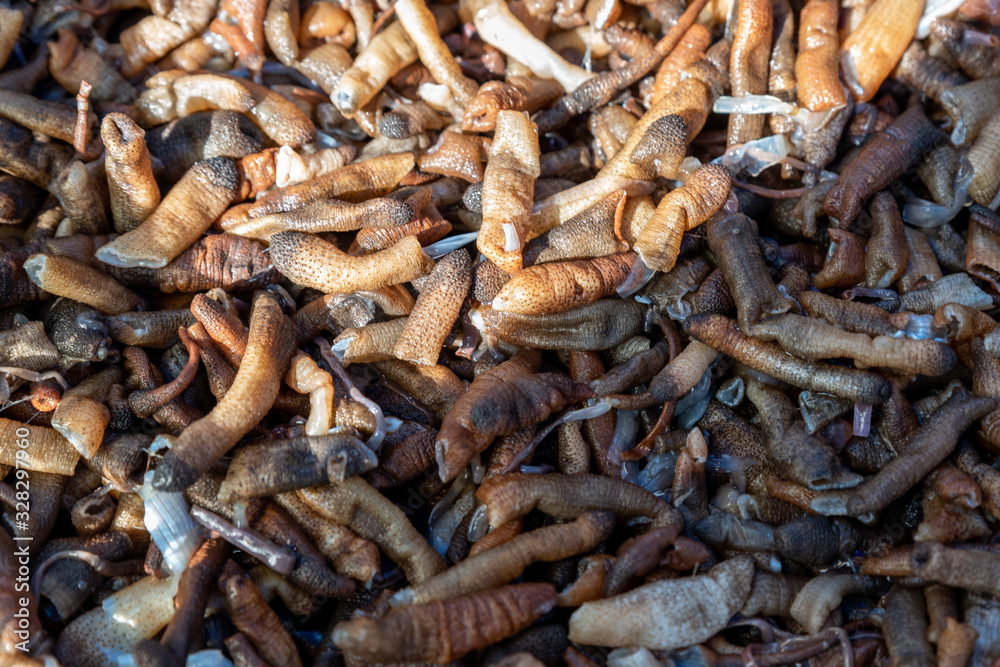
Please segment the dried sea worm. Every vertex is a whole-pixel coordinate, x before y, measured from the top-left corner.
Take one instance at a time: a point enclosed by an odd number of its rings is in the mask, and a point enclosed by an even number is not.
[[[552,609],[556,603],[555,589],[551,584],[527,583],[514,585],[472,595],[424,604],[390,609],[382,618],[358,618],[338,624],[334,629],[333,640],[345,653],[383,662],[401,661],[446,663],[459,658],[474,650],[484,648],[521,630]],[[460,624],[442,623],[442,619],[460,619],[465,619]]]
[[[503,543],[465,559],[451,568],[423,582],[397,592],[389,602],[394,605],[424,604],[431,601],[451,598],[503,585],[517,578],[533,562],[550,562],[588,552],[609,537],[614,527],[614,517],[609,512],[585,512],[572,522],[544,527],[518,535]]]
[[[847,83],[858,100],[867,101],[874,97],[879,87],[896,65],[912,39],[922,15],[923,5],[902,0],[879,0],[865,14],[861,22],[848,36],[841,47],[841,62]]]
[[[828,359],[844,357],[853,359],[858,367],[887,367],[912,375],[922,374],[932,376],[943,375],[953,368],[957,361],[954,352],[946,345],[930,340],[916,340],[886,336],[871,338],[861,333],[848,333],[817,319],[791,314],[786,314],[772,320],[758,324],[750,329],[755,337],[764,341],[776,340],[788,352],[807,359]]]
[[[437,363],[441,347],[456,320],[471,283],[471,260],[466,250],[460,249],[442,257],[427,277],[427,282],[416,302],[393,348],[393,355],[399,359],[425,365],[433,365]]]
[[[410,583],[417,584],[446,569],[443,559],[414,527],[404,513],[399,508],[360,478],[351,477],[334,487],[311,487],[297,492],[301,500],[320,515],[336,523],[349,527],[362,537],[378,544],[386,554],[404,570]]]
[[[277,446],[273,444],[248,446],[239,449],[231,464],[226,478],[220,488],[218,497],[220,502],[229,502],[256,497],[262,497],[328,482],[339,482],[348,477],[361,474],[373,469],[377,462],[374,454],[361,440],[346,434],[302,437],[284,440]]]
[[[539,314],[560,312],[591,303],[614,292],[631,270],[635,255],[627,253],[565,262],[555,262],[529,267],[518,272],[499,291],[489,306],[495,310],[527,314]]]
[[[203,161],[188,171],[179,183],[172,188],[150,217],[137,227],[98,249],[94,258],[112,266],[160,268],[166,265],[200,237],[233,201],[237,185],[237,174],[235,165],[231,159],[219,157]]]
[[[757,371],[802,388],[846,397],[861,403],[878,404],[889,397],[889,385],[881,376],[865,371],[860,371],[814,362],[807,362],[788,355],[779,346],[759,341],[738,331],[733,321],[718,315],[696,315],[691,318],[688,325],[690,333],[693,337],[723,353],[727,354]]]
[[[324,232],[339,232],[370,228],[392,228],[402,226],[412,219],[414,212],[406,203],[391,199],[374,198],[360,203],[348,203],[333,199],[319,201],[299,209],[256,217],[228,228],[227,233],[268,242],[273,235],[286,231],[292,231],[316,234]]]
[[[750,331],[757,322],[788,312],[792,306],[791,302],[780,293],[768,274],[763,257],[755,239],[757,235],[756,224],[742,214],[718,213],[709,220],[707,226],[709,245],[718,258],[719,266],[736,304],[739,324],[744,331]]]
[[[827,213],[835,218],[841,228],[846,228],[857,216],[866,200],[875,193],[885,188],[900,174],[913,164],[928,150],[940,141],[941,135],[937,128],[931,124],[918,105],[906,111],[884,130],[867,142],[859,155],[845,169],[837,183],[827,195],[824,204]]]
[[[500,111],[497,117],[497,127],[483,185],[483,227],[477,240],[477,248],[500,268],[511,274],[521,269],[523,260],[521,254],[530,229],[529,222],[532,203],[530,195],[534,181],[540,173],[537,131],[524,114],[516,111]]]
[[[705,641],[725,626],[734,612],[741,608],[750,592],[754,569],[753,560],[748,556],[740,556],[716,565],[707,574],[647,584],[624,594],[602,600],[584,603],[570,618],[570,640],[581,643],[606,646],[633,646],[637,644],[656,649],[672,649]]]
[[[760,0],[739,3],[735,18],[736,22],[730,59],[730,84],[733,96],[760,95],[767,92],[769,63],[774,19],[772,2]],[[732,114],[729,119],[728,145],[740,144],[760,138],[763,130],[764,115]]]
[[[950,454],[962,432],[976,421],[995,409],[995,399],[984,397],[969,397],[955,396],[945,403],[935,416],[915,433],[902,453],[887,464],[876,474],[849,491],[820,494],[810,504],[815,512],[830,515],[844,515],[857,517],[883,508],[897,498],[901,496]]]
[[[599,475],[564,475],[550,474],[538,476],[520,473],[508,473],[485,480],[476,495],[488,508],[489,526],[494,529],[520,517],[535,509],[558,518],[575,518],[588,511],[597,510],[611,511],[620,519],[629,519],[640,516],[652,518],[662,525],[678,522],[680,515],[666,502],[640,487],[621,480]]]
[[[593,395],[589,387],[576,383],[564,376],[550,373],[532,374],[532,354],[525,357],[515,358],[480,375],[465,394],[457,401],[443,421],[435,442],[436,456],[442,481],[453,479],[475,455],[486,449],[496,436],[511,434],[524,427],[538,422],[566,406]]]
[[[403,283],[428,273],[433,269],[433,262],[423,251],[415,236],[405,237],[386,250],[358,257],[349,256],[331,243],[313,235],[288,231],[271,236],[270,253],[275,265],[286,277],[300,285],[312,287],[328,293],[349,293],[361,290],[372,290]]]
[[[180,491],[189,486],[263,417],[273,404],[293,351],[294,341],[294,329],[275,298],[268,292],[259,292],[255,297],[250,319],[248,342],[232,386],[209,414],[186,428],[174,444],[157,469],[153,482],[155,488],[167,491]]]
[[[644,309],[637,301],[630,299],[607,298],[563,312],[543,315],[533,315],[501,311],[483,307],[470,311],[470,319],[479,330],[512,344],[541,349],[584,350],[605,350],[617,346],[641,330],[644,318]]]

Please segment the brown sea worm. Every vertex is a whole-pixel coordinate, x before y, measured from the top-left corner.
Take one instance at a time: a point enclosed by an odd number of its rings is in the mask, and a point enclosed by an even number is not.
[[[995,113],[982,128],[966,156],[975,171],[969,186],[969,193],[974,201],[984,206],[990,206],[1000,198],[1000,161],[995,154],[1000,148],[1000,114]]]
[[[680,520],[680,514],[667,503],[646,490],[622,480],[600,475],[588,474],[579,475],[507,473],[490,478],[481,485],[476,495],[487,507],[490,528],[495,529],[536,509],[557,518],[573,519],[588,511],[599,510],[611,511],[620,519],[643,517],[652,518],[656,526],[665,526]]]
[[[943,143],[932,150],[919,162],[917,169],[918,175],[931,194],[934,201],[945,206],[950,206],[954,200],[955,180],[960,166],[957,151],[950,143]]]
[[[57,42],[49,42],[49,70],[53,78],[69,92],[74,95],[81,89],[81,84],[85,79],[92,87],[91,100],[105,100],[127,104],[136,97],[136,91],[95,49],[83,45],[69,28],[60,28]]]
[[[915,545],[911,555],[911,562],[914,574],[922,579],[969,590],[996,595],[998,590],[996,572],[1000,559],[996,553],[974,549],[956,549],[932,542],[926,542]]]
[[[718,264],[736,304],[739,324],[744,331],[749,331],[757,322],[788,312],[793,305],[777,289],[768,273],[759,247],[755,239],[758,235],[756,224],[742,214],[733,214],[722,212],[712,217],[707,224],[709,247],[716,255]]]
[[[30,95],[9,90],[0,104],[0,115],[31,130],[68,143],[73,143],[76,120],[76,114],[74,110],[62,104],[36,98]]]
[[[900,587],[898,584],[893,586],[885,596],[885,616],[883,624],[885,638],[889,654],[894,664],[927,664],[934,661],[932,648],[927,638],[928,623],[923,593],[918,589]]]
[[[421,171],[430,174],[438,174],[460,179],[472,183],[482,181],[484,176],[484,164],[490,151],[490,140],[476,135],[465,135],[446,129],[438,138],[437,142],[417,158],[417,165]]]
[[[166,12],[146,17],[123,32],[121,39],[124,56],[122,71],[125,76],[132,77],[139,73],[146,65],[154,62],[176,47],[205,30],[209,24],[217,10],[217,3],[200,0],[187,0],[171,5]]]
[[[865,283],[869,288],[878,289],[886,288],[901,278],[909,261],[909,249],[907,245],[903,222],[894,198],[889,192],[881,192],[873,198],[871,206],[873,230],[865,250]]]
[[[969,275],[965,273],[953,273],[918,288],[906,292],[901,298],[901,311],[911,311],[915,313],[927,314],[935,312],[937,308],[948,303],[956,303],[981,310],[992,308],[992,301],[987,294],[975,285]]]
[[[704,165],[696,170],[681,187],[668,193],[657,206],[656,212],[642,230],[635,242],[634,248],[647,270],[669,271],[673,267],[680,250],[681,236],[686,232],[705,222],[721,208],[729,194],[731,179],[726,169],[716,165]]]
[[[826,573],[812,579],[804,585],[796,596],[790,611],[792,618],[804,626],[809,633],[814,634],[819,631],[830,616],[840,605],[844,596],[854,594],[873,595],[883,590],[883,585],[874,577],[852,574]]]
[[[554,561],[590,551],[610,536],[614,526],[614,518],[609,512],[586,512],[572,522],[544,527],[518,535],[500,545],[471,556],[445,571],[423,582],[397,592],[389,601],[395,606],[418,604],[460,596],[501,586],[517,578],[531,563]]]
[[[776,549],[783,557],[814,568],[818,568],[833,562],[839,558],[847,557],[858,542],[856,532],[848,521],[840,519],[836,520],[814,515],[806,515],[775,528]]]
[[[360,257],[352,257],[341,251],[334,245],[315,236],[298,232],[281,232],[271,237],[270,254],[277,269],[293,282],[329,293],[349,293],[360,290],[372,290],[406,282],[430,272],[434,266],[432,260],[423,253],[419,241],[414,237],[405,237],[388,249]]]
[[[975,338],[969,341],[969,352],[972,364],[973,373],[972,378],[972,391],[974,395],[996,397],[1000,396],[1000,362],[987,351],[984,341],[980,338]],[[978,442],[992,452],[1000,450],[1000,414],[995,411],[983,417],[976,430],[976,438]]]
[[[153,174],[149,152],[144,139],[145,133],[136,123],[122,113],[112,113],[104,117],[101,126],[101,138],[106,149],[105,165],[111,202],[112,218],[117,232],[125,233],[137,227],[154,212],[161,200],[160,191]]]
[[[443,365],[424,366],[398,360],[389,360],[375,363],[376,369],[385,377],[402,386],[409,394],[420,397],[420,401],[433,411],[441,420],[446,416],[454,404],[467,391],[467,385],[449,369]]]
[[[247,344],[247,329],[237,314],[215,299],[203,294],[198,294],[192,301],[190,309],[196,320],[201,324],[230,364],[236,369],[240,366]]]
[[[941,94],[947,89],[965,84],[970,80],[951,65],[948,61],[938,57],[930,55],[918,41],[913,41],[904,53],[899,62],[897,73],[900,80],[906,83],[936,102],[940,102]]]
[[[614,292],[631,270],[635,255],[627,253],[592,258],[588,260],[575,260],[536,265],[519,271],[500,290],[491,303],[491,309],[528,315],[561,312],[591,303]]]
[[[502,110],[525,111],[532,113],[547,106],[558,99],[565,92],[560,84],[549,79],[543,79],[508,72],[506,82],[488,81],[482,85],[468,104],[462,122],[463,131],[487,132],[494,129],[498,112]]]
[[[220,109],[245,113],[257,123],[265,135],[278,144],[297,147],[315,140],[315,128],[311,120],[291,101],[267,87],[226,75],[206,74],[188,74],[180,70],[160,72],[147,81],[147,89],[136,102],[141,122],[150,126],[165,123],[177,117],[200,111]]]
[[[460,249],[443,256],[427,277],[427,285],[420,294],[393,349],[394,356],[403,360],[425,365],[435,365],[442,346],[456,320],[471,283],[471,260],[467,251]]]
[[[741,608],[750,592],[754,568],[752,559],[748,556],[740,556],[716,565],[707,574],[647,584],[627,593],[610,598],[585,603],[569,619],[569,633],[571,641],[607,646],[632,646],[637,644],[657,649],[670,649],[702,642],[723,628],[732,614]]]
[[[740,611],[741,616],[747,617],[760,616],[778,616],[790,618],[790,609],[798,593],[808,580],[806,577],[784,574],[775,574],[763,572],[754,572],[750,593]]]
[[[64,144],[53,142],[40,142],[35,140],[31,131],[21,125],[0,118],[0,145],[3,149],[0,159],[0,168],[9,174],[27,181],[41,188],[46,188],[55,176],[59,174],[73,156],[73,150]]]
[[[314,487],[297,491],[299,498],[321,516],[352,529],[360,536],[375,543],[396,563],[405,571],[411,584],[419,584],[445,569],[445,562],[412,525],[401,510],[360,478],[353,477],[346,479],[335,487]]]
[[[901,496],[950,454],[963,431],[995,408],[995,399],[986,397],[970,397],[956,396],[949,400],[936,414],[935,419],[926,423],[912,437],[904,450],[877,473],[849,491],[819,494],[810,504],[814,511],[828,515],[845,515],[857,517],[883,508]]]
[[[49,49],[47,42],[36,47],[32,56],[27,60],[23,66],[16,68],[8,68],[6,72],[0,75],[0,85],[5,90],[15,91],[23,93],[29,93],[34,89],[38,82],[48,74]]]
[[[625,252],[629,246],[619,235],[620,223],[626,200],[625,190],[617,190],[610,193],[593,205],[556,227],[532,239],[525,244],[523,251],[524,264],[528,266],[559,261],[585,259]]]
[[[671,178],[677,174],[684,157],[688,129],[683,118],[673,113],[655,119],[635,143],[629,156],[629,162],[647,173],[661,176],[665,178]]]
[[[827,359],[844,357],[853,359],[858,367],[864,368],[873,366],[891,368],[909,375],[923,374],[932,376],[943,375],[955,366],[957,359],[953,351],[943,344],[930,340],[917,340],[887,336],[870,337],[861,333],[849,333],[818,319],[791,314],[787,314],[754,326],[750,330],[755,337],[763,341],[777,340],[785,351],[807,359]]]
[[[436,457],[442,482],[454,479],[475,455],[481,453],[497,436],[510,435],[523,428],[539,422],[569,405],[594,395],[589,388],[564,376],[550,373],[531,374],[531,358],[525,360],[516,358],[479,375],[466,393],[456,402],[451,411],[443,420],[435,442]]]
[[[194,646],[199,624],[205,613],[216,577],[222,568],[230,552],[230,547],[221,537],[204,540],[192,556],[190,563],[178,580],[177,611],[167,626],[159,642],[148,640],[137,645],[133,651],[134,656],[153,665],[160,664],[169,665],[185,658]]]
[[[658,402],[664,402],[675,401],[683,397],[698,384],[702,377],[719,356],[718,350],[694,340],[675,357],[658,373],[653,377],[649,384],[649,391]]]
[[[136,359],[140,365],[145,358],[144,353],[141,357],[134,346],[127,348],[132,354],[125,356],[133,364],[133,371],[136,376],[140,373],[146,377],[139,382],[144,386],[128,395],[127,405],[136,416],[143,418],[155,415],[170,403],[181,409],[187,408],[187,415],[202,414],[179,399],[182,392],[191,384],[197,371],[200,359],[199,349],[196,343],[188,336],[185,327],[178,328],[178,334],[187,352],[187,357],[183,367],[172,380],[164,384],[158,383],[159,377],[150,370],[136,371]]]
[[[692,307],[693,312],[697,314],[714,313],[729,316],[735,314],[735,302],[724,276],[719,268],[715,268],[698,287],[693,300]]]
[[[359,155],[356,147],[348,145],[334,148],[328,148],[319,150],[314,153],[298,153],[289,147],[284,146],[272,153],[274,165],[273,184],[281,187],[301,183],[331,172],[352,162]]]
[[[393,139],[404,139],[418,135],[428,130],[438,130],[443,128],[445,121],[442,116],[425,102],[418,100],[414,102],[397,104],[391,111],[384,113],[378,122],[379,133],[383,136]]]
[[[20,224],[26,221],[37,209],[41,201],[42,194],[40,190],[22,179],[4,174],[0,176],[0,224]]]
[[[606,396],[610,394],[622,393],[630,387],[647,382],[657,375],[670,360],[669,343],[665,341],[661,341],[656,344],[631,356],[625,361],[613,367],[598,379],[592,381],[590,385],[597,396]]]
[[[530,198],[534,181],[540,175],[538,137],[534,127],[523,113],[512,111],[500,111],[497,116],[497,128],[483,182],[483,226],[477,241],[478,250],[500,268],[509,273],[513,273],[521,269],[523,247],[528,238],[532,202]]]
[[[814,276],[813,283],[816,288],[823,289],[834,287],[850,287],[856,285],[864,279],[866,270],[865,262],[866,256],[866,243],[865,238],[842,229],[831,228],[827,231],[831,239],[826,260],[822,270]]]
[[[33,255],[25,260],[23,266],[29,278],[41,289],[52,294],[65,297],[91,306],[105,314],[119,314],[133,310],[140,302],[140,297],[106,274],[83,263],[70,258],[38,253]]]
[[[845,73],[845,79],[856,99],[865,102],[873,98],[882,82],[889,76],[914,36],[923,9],[921,5],[893,0],[887,1],[883,0],[871,11],[865,13],[859,25],[850,32],[841,45],[840,60]]]
[[[266,287],[279,279],[279,274],[273,266],[264,247],[254,240],[226,234],[209,234],[198,239],[165,266],[158,268],[108,266],[106,271],[127,285],[155,288],[164,293],[182,292],[187,293],[201,292],[218,288],[238,293],[245,293],[254,289]]]
[[[687,67],[696,63],[702,59],[712,40],[712,36],[709,30],[704,25],[696,23],[690,26],[676,46],[663,60],[658,67],[648,102],[649,108],[657,103],[680,83],[682,71]]]
[[[121,366],[111,366],[64,392],[52,417],[52,427],[61,433],[86,460],[92,458],[102,443],[105,430],[110,420],[110,413],[103,402],[111,386],[121,381],[124,374]]]
[[[1000,282],[1000,240],[994,233],[978,222],[974,216],[970,218],[967,239],[967,250],[963,267],[969,275],[984,280],[996,289]]]
[[[178,184],[171,189],[152,215],[138,227],[98,249],[95,258],[112,266],[131,267],[161,268],[177,257],[201,236],[230,204],[235,196],[238,179],[235,164],[231,159],[219,157],[203,161],[188,171]],[[197,200],[198,206],[191,205]]]
[[[940,104],[948,114],[952,123],[951,141],[955,146],[972,144],[998,108],[997,95],[1000,90],[1000,76],[970,82],[946,89],[940,96]]]
[[[875,404],[883,402],[889,395],[889,385],[884,379],[870,372],[841,368],[818,362],[806,362],[785,354],[780,347],[751,338],[738,331],[733,321],[718,315],[696,315],[689,320],[689,333],[695,338],[760,372],[805,389],[838,395],[863,403]]]
[[[596,468],[600,473],[615,476],[616,466],[609,461],[608,452],[613,441],[616,424],[615,417],[610,411],[582,422],[582,432],[591,450]],[[603,375],[605,367],[600,355],[592,351],[569,351],[568,367],[571,379],[577,382],[590,383]]]
[[[69,231],[73,234],[102,234],[108,231],[108,224],[104,204],[99,189],[102,183],[91,175],[90,171],[82,162],[73,160],[58,174],[49,187],[56,195],[68,220]]]
[[[273,402],[292,354],[294,343],[294,329],[273,296],[266,292],[259,292],[255,297],[250,319],[248,342],[234,382],[226,396],[216,404],[210,413],[185,429],[159,467],[153,482],[155,488],[170,491],[182,490],[194,482],[197,478],[261,419]]]
[[[473,322],[484,333],[495,336],[512,344],[533,347],[540,349],[587,350],[604,350],[614,347],[637,333],[641,328],[644,315],[642,306],[635,301],[609,298],[553,315],[527,315],[497,311],[483,307],[469,312]]]
[[[376,489],[381,491],[398,486],[418,476],[428,470],[435,464],[434,443],[436,432],[431,430],[414,433],[400,442],[385,449],[381,454],[378,467],[365,478]]]
[[[393,350],[403,330],[407,324],[407,317],[381,322],[370,323],[362,327],[345,329],[333,342],[332,346],[334,351],[341,357],[341,362],[345,367],[353,363],[369,363],[394,359]]]
[[[274,443],[247,446],[238,450],[219,490],[218,498],[220,502],[227,503],[257,497],[264,497],[328,482],[340,482],[347,477],[361,474],[373,469],[377,463],[375,455],[357,437],[347,434],[309,436],[284,440]]]
[[[958,622],[955,618],[949,617],[938,639],[936,655],[937,664],[942,667],[954,667],[967,664],[972,657],[979,634],[977,630],[970,625]]]
[[[322,175],[308,182],[288,186],[270,191],[251,204],[247,204],[230,208],[219,222],[221,229],[226,230],[250,218],[298,209],[323,199],[335,198],[350,202],[360,202],[371,198],[384,196],[396,187],[402,178],[414,168],[413,153],[396,153],[350,164]]]
[[[941,140],[941,135],[926,117],[917,105],[906,111],[884,130],[876,134],[862,149],[860,154],[846,167],[837,183],[826,196],[824,204],[827,213],[835,219],[841,228],[846,228],[858,215],[865,200],[877,192],[884,189],[901,173]]]
[[[461,105],[466,105],[476,93],[477,85],[463,74],[458,64],[452,56],[444,42],[439,36],[439,29],[435,22],[435,17],[422,0],[405,0],[396,9],[396,15],[412,41],[420,59],[429,70],[437,82],[447,86],[455,100]]]
[[[4,23],[4,28],[0,37],[0,67],[6,64],[11,53],[16,45],[25,17],[23,13],[15,9],[5,9],[1,15]]]
[[[798,55],[795,62],[795,76],[798,86],[797,94],[799,104],[811,111],[825,111],[848,104],[845,93],[839,78],[839,39],[837,33],[839,14],[837,4],[831,0],[811,0],[803,8],[799,17],[800,25],[798,37]]]
[[[766,437],[766,448],[768,459],[783,476],[812,490],[837,489],[851,488],[861,482],[861,477],[842,466],[833,449],[823,441],[807,432],[795,406],[783,393],[750,378],[746,386],[747,396],[757,408]]]
[[[358,618],[339,624],[333,631],[334,642],[346,653],[382,661],[426,661],[447,663],[477,649],[482,649],[523,629],[556,605],[556,591],[551,584],[525,583],[448,600],[391,609],[381,618]],[[459,625],[441,624],[440,618],[465,618],[470,622]]]
[[[564,474],[585,474],[590,472],[590,445],[583,436],[580,425],[574,422],[567,422],[560,425],[557,430],[558,440],[558,471]]]
[[[285,493],[273,496],[273,501],[288,513],[302,529],[315,541],[317,549],[332,563],[337,573],[366,583],[371,581],[380,572],[380,559],[378,549],[373,543],[359,537],[352,531],[325,518],[314,511],[294,493]]]
[[[660,64],[677,46],[694,23],[698,14],[707,2],[701,0],[697,0],[679,17],[677,21],[646,55],[635,59],[621,68],[604,73],[581,85],[566,88],[569,94],[560,99],[554,106],[537,116],[536,121],[540,132],[549,132],[565,124],[573,117],[586,111],[608,103],[625,88],[636,82]]]
[[[138,345],[144,347],[166,348],[177,338],[177,327],[187,326],[195,322],[190,310],[184,310],[158,310],[141,312],[123,313],[105,318],[108,325],[108,334],[114,340],[125,345]]]
[[[991,515],[995,518],[1000,514],[1000,473],[990,466],[982,462],[978,455],[968,442],[960,441],[956,451],[954,462],[959,469],[971,476],[980,489],[982,497],[981,506]]]
[[[771,2],[756,1],[740,3],[734,17],[736,23],[730,60],[730,85],[733,96],[758,95],[767,94],[769,61],[774,21],[773,7]],[[764,115],[732,114],[729,119],[728,136],[728,145],[740,144],[759,138],[763,131]]]
[[[647,194],[648,190],[633,190],[640,185],[634,182],[652,179],[657,172],[650,170],[650,164],[631,163],[632,152],[654,124],[667,115],[677,115],[682,119],[686,128],[686,143],[694,139],[704,126],[713,102],[723,91],[729,58],[729,41],[721,41],[711,47],[702,61],[685,69],[685,77],[677,87],[644,115],[633,129],[622,148],[601,170],[595,178],[576,187],[537,203],[532,218],[532,237],[545,232],[595,203],[604,195],[623,187],[632,194]],[[645,217],[649,207],[641,206],[631,213],[627,205],[623,222],[623,237],[630,243],[637,236],[624,231],[637,225],[638,221],[625,225],[624,220],[630,220],[634,217]],[[668,155],[675,155],[675,145],[664,148]],[[681,142],[682,137],[671,138],[672,142]]]
[[[352,117],[373,98],[392,77],[409,65],[416,62],[418,58],[418,52],[400,21],[394,21],[384,30],[375,35],[369,44],[350,67],[343,73],[331,95],[331,99],[339,110],[348,118]]]
[[[226,607],[235,627],[249,637],[262,658],[269,663],[287,664],[293,667],[302,667],[302,662],[294,642],[281,623],[277,615],[270,607],[257,585],[236,567],[237,573],[227,576],[225,570],[220,584],[225,593]]]
[[[268,665],[257,653],[253,645],[245,634],[238,632],[225,638],[225,647],[236,667],[265,667]]]
[[[408,204],[391,199],[375,198],[357,203],[349,203],[332,199],[318,201],[302,208],[253,218],[228,228],[227,233],[268,242],[274,234],[285,231],[312,233],[350,231],[365,228],[387,228],[400,226],[410,221],[415,212]]]
[[[933,542],[945,544],[970,541],[984,538],[990,536],[990,530],[981,514],[976,510],[951,502],[946,498],[925,487],[922,500],[923,519],[914,532],[914,542]]]
[[[956,589],[940,584],[931,584],[924,587],[923,591],[929,622],[927,632],[927,639],[937,645],[940,636],[946,625],[949,618],[957,620],[960,616]]]
[[[972,26],[960,21],[944,17],[938,17],[931,25],[932,34],[940,40],[940,42],[965,73],[977,80],[1000,75],[1000,57],[996,53],[996,46],[991,39],[989,44],[980,43],[965,39],[966,33],[972,31]]]
[[[967,341],[973,338],[988,335],[998,324],[990,317],[983,312],[965,305],[951,303],[940,307],[934,313],[934,327],[946,329],[948,341],[960,342]]]
[[[140,485],[148,464],[148,454],[145,449],[151,441],[151,436],[138,434],[119,437],[115,439],[108,438],[91,458],[85,464],[106,479],[120,492]]]
[[[862,333],[873,337],[880,336],[895,336],[899,330],[886,311],[876,306],[858,301],[847,301],[828,296],[819,292],[807,291],[800,294],[800,302],[807,315],[825,320],[830,324],[854,333]]]

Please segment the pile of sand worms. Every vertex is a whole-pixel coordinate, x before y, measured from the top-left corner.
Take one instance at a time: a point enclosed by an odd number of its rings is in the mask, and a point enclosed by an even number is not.
[[[0,667],[365,667],[434,664],[530,667],[1000,666],[1000,3],[984,0],[0,0]]]

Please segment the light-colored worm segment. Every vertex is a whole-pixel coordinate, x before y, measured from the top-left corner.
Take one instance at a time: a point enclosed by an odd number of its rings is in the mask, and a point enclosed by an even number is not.
[[[239,186],[239,176],[235,162],[229,158],[217,157],[201,162],[192,167],[170,191],[150,217],[138,227],[98,249],[94,258],[112,266],[161,268],[179,255],[200,237],[233,201]]]
[[[270,249],[272,260],[281,273],[297,284],[318,289],[326,293],[349,293],[361,290],[372,290],[406,282],[430,272],[434,267],[433,261],[424,254],[418,240],[412,236],[405,237],[386,250],[358,257],[349,256],[334,245],[316,236],[295,232],[282,232],[272,236]]]
[[[533,187],[535,179],[540,175],[539,148],[537,130],[524,113],[515,111],[499,111],[497,118],[497,124],[489,161],[485,173],[482,197],[483,222],[477,242],[478,249],[505,272],[514,273],[523,267],[522,251],[529,231],[533,204]]]
[[[393,349],[393,353],[397,358],[423,365],[436,365],[443,344],[457,318],[471,283],[471,258],[463,248],[444,256],[427,278],[428,283],[421,293]]]

